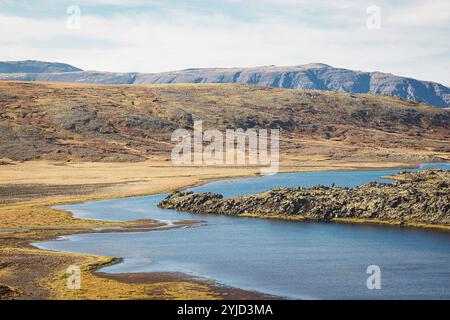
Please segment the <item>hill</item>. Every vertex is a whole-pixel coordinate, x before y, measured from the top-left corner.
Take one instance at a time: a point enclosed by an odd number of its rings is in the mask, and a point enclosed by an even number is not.
[[[83,71],[80,69],[67,64],[61,63],[47,62],[31,60],[26,60],[24,61],[0,61],[0,73],[8,73],[6,74],[15,73],[33,73],[31,74],[40,73],[55,73],[68,72]]]
[[[141,161],[156,155],[169,156],[172,148],[170,137],[173,130],[180,127],[191,128],[194,120],[203,120],[204,128],[280,128],[282,136],[281,151],[286,158],[309,155],[319,155],[336,159],[354,159],[355,155],[360,159],[422,161],[438,160],[448,158],[450,130],[450,111],[385,96],[267,88],[233,84],[210,84],[111,86],[97,85],[35,83],[19,82],[0,82],[0,135],[2,139],[0,146],[0,157],[17,161],[42,159],[70,161]]]
[[[97,84],[163,84],[186,83],[238,83],[277,88],[319,90],[354,93],[365,93],[394,96],[445,108],[450,106],[450,88],[434,82],[417,80],[412,78],[403,77],[381,72],[364,72],[332,67],[328,65],[316,63],[289,67],[282,67],[272,66],[248,68],[225,68],[189,69],[178,71],[159,73],[121,73],[73,70],[63,70],[55,73],[55,66],[52,67],[52,71],[33,73],[22,68],[6,73],[0,74],[0,79],[9,80],[88,83]]]

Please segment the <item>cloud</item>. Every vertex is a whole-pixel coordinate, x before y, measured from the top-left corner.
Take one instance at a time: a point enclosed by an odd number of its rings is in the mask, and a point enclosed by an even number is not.
[[[412,1],[407,5],[401,7],[397,7],[392,10],[388,16],[388,22],[396,26],[409,27],[432,28],[430,27],[444,28],[448,30],[450,29],[450,1],[432,0],[431,1],[421,2],[416,2]]]
[[[250,0],[218,0],[224,7],[220,11],[208,6],[207,11],[194,9],[188,6],[165,5],[157,1],[162,6],[159,11],[146,10],[131,12],[114,11],[106,15],[82,10],[81,29],[72,31],[66,28],[66,12],[59,17],[43,18],[0,14],[0,60],[38,59],[71,63],[84,69],[119,71],[157,72],[194,67],[221,67],[271,65],[294,65],[312,62],[321,62],[336,66],[369,71],[377,70],[450,84],[447,72],[450,68],[450,45],[448,41],[448,14],[440,12],[436,0],[425,10],[418,1],[408,5],[391,5],[387,2],[380,1],[382,29],[369,31],[366,27],[366,3],[345,0],[338,6],[328,6],[321,0],[318,4],[303,0],[264,0],[268,5],[255,4]],[[116,0],[93,0],[98,4],[115,4]],[[410,21],[411,14],[418,16],[415,21]],[[430,17],[436,12],[436,21]],[[290,10],[296,5],[298,10]],[[244,7],[236,7],[245,3]]]

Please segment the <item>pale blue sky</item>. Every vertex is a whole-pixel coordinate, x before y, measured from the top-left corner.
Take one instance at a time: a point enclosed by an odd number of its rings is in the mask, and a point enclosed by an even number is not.
[[[66,62],[84,69],[111,71],[127,71],[155,72],[197,67],[219,67],[273,65],[295,65],[313,62],[320,62],[339,67],[369,71],[381,71],[439,82],[450,86],[450,1],[441,0],[421,1],[387,1],[343,0],[339,1],[307,0],[143,0],[120,1],[116,0],[95,0],[63,1],[0,0],[0,60],[34,59]],[[66,10],[69,5],[78,5],[82,11],[80,29],[70,29],[66,27],[68,16]],[[371,5],[377,5],[381,11],[381,28],[374,30],[367,29],[366,22],[369,16],[366,10]]]

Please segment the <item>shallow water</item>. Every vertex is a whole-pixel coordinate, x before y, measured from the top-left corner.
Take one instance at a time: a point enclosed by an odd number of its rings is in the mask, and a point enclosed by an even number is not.
[[[123,257],[124,263],[101,269],[111,273],[157,271],[177,271],[215,279],[227,285],[297,299],[351,298],[360,299],[407,299],[450,299],[450,233],[391,227],[325,223],[281,221],[211,215],[196,215],[157,208],[157,204],[166,195],[156,195],[94,202],[58,207],[70,210],[78,217],[123,221],[148,218],[168,221],[191,219],[206,221],[205,226],[159,231],[135,233],[80,234],[64,237],[58,241],[51,241],[35,244],[39,248]],[[228,197],[261,192],[276,187],[307,187],[319,184],[329,185],[333,183],[340,186],[353,186],[372,181],[389,182],[379,177],[403,170],[381,171],[329,172],[300,173],[231,180],[215,182],[190,189],[194,191],[208,191],[221,193]],[[381,290],[369,290],[366,286],[367,275],[366,270],[369,265],[378,265],[381,269]],[[433,164],[432,166],[449,170],[450,164]]]

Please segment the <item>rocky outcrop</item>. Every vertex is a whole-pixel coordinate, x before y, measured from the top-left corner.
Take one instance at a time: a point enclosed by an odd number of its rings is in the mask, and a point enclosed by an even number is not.
[[[6,285],[0,284],[0,299],[3,300],[13,299],[19,295],[19,291]]]
[[[194,213],[236,215],[249,214],[259,216],[275,216],[281,218],[289,218],[296,217],[318,221],[328,221],[336,219],[362,219],[392,222],[450,225],[450,172],[437,169],[428,169],[419,172],[411,173],[402,173],[393,177],[396,181],[388,184],[373,182],[353,188],[347,188],[318,186],[311,188],[303,188],[291,189],[285,188],[271,190],[260,194],[228,199],[224,199],[222,195],[210,193],[177,192],[170,195],[158,205],[163,208],[172,209]]]

